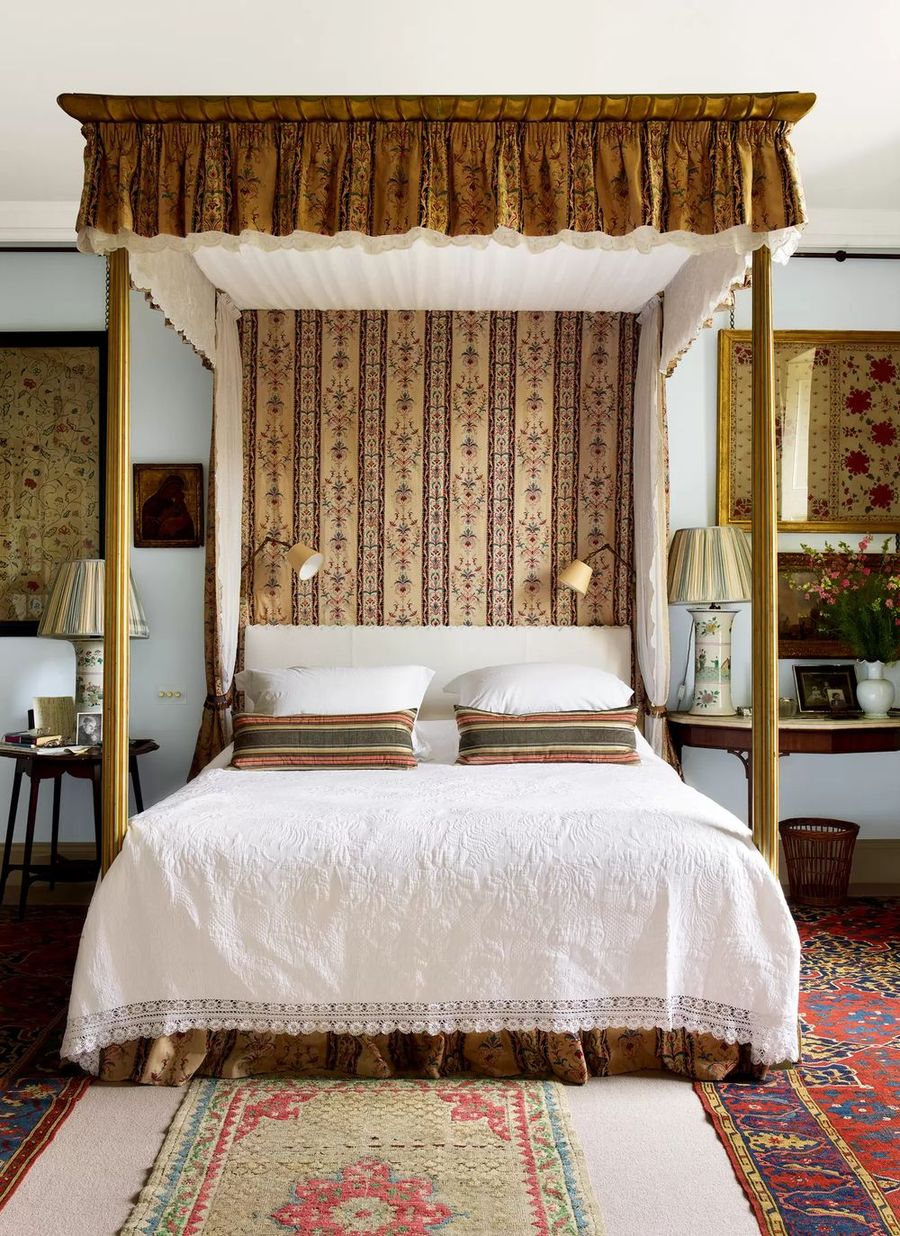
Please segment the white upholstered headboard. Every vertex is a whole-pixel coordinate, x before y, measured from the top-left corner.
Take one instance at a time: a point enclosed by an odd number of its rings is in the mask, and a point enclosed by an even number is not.
[[[514,626],[499,627],[315,626],[249,625],[245,631],[244,666],[249,669],[276,669],[296,665],[371,666],[397,664],[423,664],[436,671],[420,712],[423,718],[445,718],[452,715],[453,699],[442,692],[446,683],[462,672],[488,665],[540,661],[592,665],[606,670],[631,683],[631,632],[629,627],[597,626],[536,627]]]

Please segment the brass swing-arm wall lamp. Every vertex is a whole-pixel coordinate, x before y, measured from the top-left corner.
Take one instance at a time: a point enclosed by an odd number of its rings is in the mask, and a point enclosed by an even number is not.
[[[301,580],[308,580],[317,574],[324,562],[324,555],[317,549],[302,542],[292,543],[268,534],[248,556],[243,567],[244,574],[249,574],[259,554],[269,545],[275,545],[286,550],[284,557],[293,570]]]
[[[559,585],[567,587],[582,596],[586,596],[593,573],[593,568],[588,564],[594,558],[607,551],[622,564],[629,565],[624,557],[608,542],[605,542],[584,556],[584,559],[574,559],[560,574],[557,581]]]

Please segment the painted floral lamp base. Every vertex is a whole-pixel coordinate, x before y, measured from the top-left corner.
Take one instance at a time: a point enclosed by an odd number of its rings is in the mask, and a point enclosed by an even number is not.
[[[731,688],[731,630],[736,611],[717,608],[690,608],[694,624],[695,656],[693,701],[689,712],[695,715],[734,715]]]
[[[76,711],[97,712],[101,711],[103,698],[103,665],[104,645],[102,639],[73,639],[76,656],[76,666],[75,701]]]

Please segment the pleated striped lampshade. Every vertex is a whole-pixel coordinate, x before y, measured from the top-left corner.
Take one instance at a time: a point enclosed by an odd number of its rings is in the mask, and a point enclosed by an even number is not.
[[[668,572],[668,596],[671,604],[705,604],[748,601],[751,596],[751,559],[749,539],[740,529],[728,525],[702,528],[684,528],[675,532],[669,553]]]
[[[66,639],[101,639],[104,632],[104,561],[84,559],[62,564],[58,570],[39,624],[38,635]],[[147,638],[149,634],[148,624],[132,578],[130,584],[129,633],[131,638]]]

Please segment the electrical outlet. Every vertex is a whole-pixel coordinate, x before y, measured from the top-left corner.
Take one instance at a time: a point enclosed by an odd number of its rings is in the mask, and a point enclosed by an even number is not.
[[[171,704],[184,704],[186,701],[186,692],[182,689],[159,688],[157,693],[158,701],[162,703]]]

